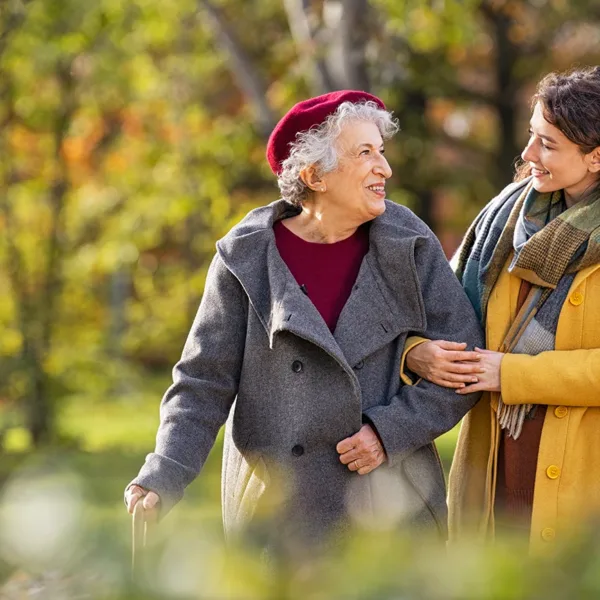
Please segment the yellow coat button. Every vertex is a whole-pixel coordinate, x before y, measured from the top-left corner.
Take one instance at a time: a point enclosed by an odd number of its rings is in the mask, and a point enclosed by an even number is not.
[[[575,306],[578,306],[582,304],[584,298],[582,293],[577,291],[573,293],[572,293],[569,299],[570,303]]]
[[[547,476],[551,479],[556,479],[559,477],[560,473],[560,469],[557,465],[552,465],[547,468],[546,472]]]
[[[564,406],[559,406],[555,408],[554,413],[557,418],[564,418],[568,413],[568,408]]]
[[[544,528],[541,532],[541,536],[543,540],[549,542],[554,540],[556,536],[556,532],[553,528],[547,527],[548,528]]]

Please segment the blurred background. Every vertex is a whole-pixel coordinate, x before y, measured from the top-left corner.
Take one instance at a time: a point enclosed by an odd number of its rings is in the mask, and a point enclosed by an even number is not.
[[[449,256],[480,207],[512,179],[512,166],[528,136],[529,101],[539,77],[552,70],[600,63],[600,3],[590,0],[139,0],[3,0],[0,7],[0,598],[135,597],[127,586],[130,521],[122,505],[122,491],[153,446],[160,401],[202,295],[205,275],[216,241],[250,209],[277,199],[278,189],[264,157],[265,142],[274,124],[296,101],[335,89],[358,88],[378,94],[399,119],[402,131],[386,148],[394,173],[388,197],[409,206],[435,230]],[[396,551],[418,592],[398,594],[400,583],[381,588],[386,562],[380,560],[372,588],[349,588],[340,566],[357,559],[355,549],[329,571],[331,595],[282,584],[274,589],[258,578],[252,558],[239,556],[233,567],[223,567],[220,548],[220,448],[218,443],[203,475],[157,536],[156,561],[144,597],[291,597],[302,589],[304,597],[517,598],[528,589],[520,558],[508,549],[493,559],[505,572],[478,566],[479,551],[460,566],[440,560],[424,568],[411,548],[400,543]],[[563,598],[583,584],[598,592],[597,560],[587,546],[576,555],[577,575],[541,577],[531,586],[546,598]],[[443,437],[439,447],[447,467],[452,457],[456,431]],[[382,541],[366,540],[360,547],[378,558]],[[215,573],[236,584],[226,593]],[[473,582],[456,574],[484,573]],[[397,561],[388,570],[398,575]]]

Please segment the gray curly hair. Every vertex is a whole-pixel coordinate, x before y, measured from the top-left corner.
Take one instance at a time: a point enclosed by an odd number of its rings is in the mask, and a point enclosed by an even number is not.
[[[312,165],[316,166],[317,170],[320,175],[334,171],[337,167],[339,162],[339,156],[336,142],[343,128],[348,122],[361,121],[373,122],[378,128],[381,135],[384,140],[390,139],[399,129],[398,121],[388,112],[382,109],[373,100],[359,103],[343,102],[323,123],[297,135],[288,157],[282,164],[282,170],[278,177],[278,185],[283,199],[297,206],[301,205],[309,195],[310,191],[301,178],[299,173]]]

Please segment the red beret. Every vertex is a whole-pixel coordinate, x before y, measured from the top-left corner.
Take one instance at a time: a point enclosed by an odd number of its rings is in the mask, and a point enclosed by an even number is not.
[[[376,103],[381,109],[385,109],[385,105],[379,98],[366,92],[353,90],[341,90],[319,96],[297,103],[278,123],[269,137],[266,154],[271,169],[277,176],[281,171],[283,162],[289,155],[289,145],[296,140],[296,135],[324,122],[327,117],[335,112],[340,105],[345,102],[359,103],[369,101]]]

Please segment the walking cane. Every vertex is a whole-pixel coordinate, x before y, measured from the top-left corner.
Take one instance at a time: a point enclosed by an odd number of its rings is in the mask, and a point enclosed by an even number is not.
[[[141,554],[143,549],[146,545],[147,537],[147,523],[143,506],[143,498],[139,498],[134,507],[132,521],[132,551],[131,574],[134,581],[136,580],[139,571]]]

